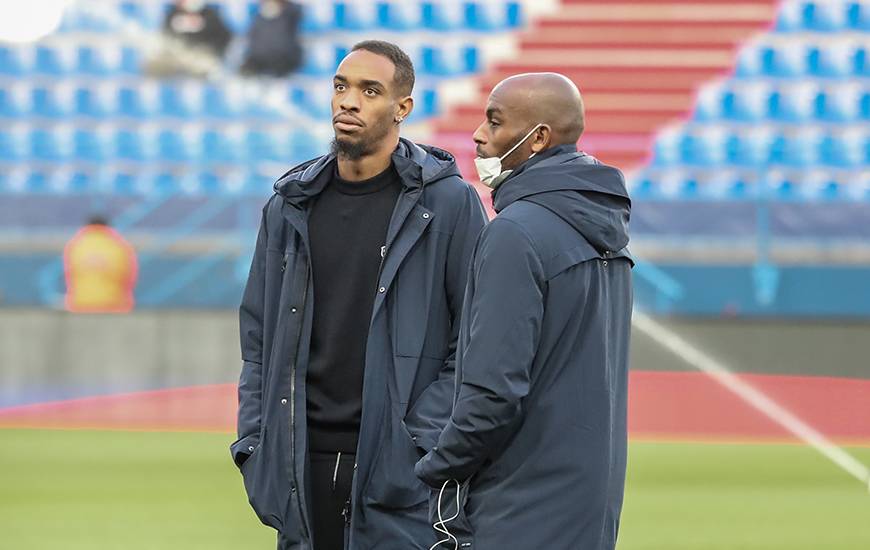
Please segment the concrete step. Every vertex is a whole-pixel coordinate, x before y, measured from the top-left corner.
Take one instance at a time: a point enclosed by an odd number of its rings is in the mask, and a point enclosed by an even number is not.
[[[723,25],[718,23],[669,23],[595,22],[566,22],[559,20],[548,20],[542,22],[539,30],[523,34],[520,38],[520,48],[541,49],[556,47],[568,48],[647,47],[653,48],[672,47],[697,47],[709,49],[733,49],[738,43],[759,31],[759,26],[755,23]]]
[[[670,2],[660,3],[631,1],[591,2],[571,3],[565,5],[558,13],[558,19],[562,21],[590,21],[603,22],[626,21],[661,22],[717,22],[721,24],[743,23],[750,22],[763,26],[774,19],[776,8],[773,2],[749,2],[743,1],[731,2]],[[545,21],[554,18],[542,18]]]

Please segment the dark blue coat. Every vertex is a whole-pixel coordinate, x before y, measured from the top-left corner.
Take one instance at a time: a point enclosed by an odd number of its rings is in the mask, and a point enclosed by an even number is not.
[[[463,296],[473,245],[486,219],[478,194],[461,179],[452,156],[442,150],[419,146],[402,139],[392,159],[404,185],[388,228],[386,252],[381,270],[367,343],[362,417],[347,544],[350,550],[389,550],[428,549],[435,539],[428,517],[428,488],[414,476],[413,465],[435,442],[449,416],[454,392],[454,356]],[[314,306],[309,256],[307,217],[312,198],[322,191],[330,178],[318,176],[325,170],[332,170],[333,156],[325,156],[293,169],[275,184],[276,193],[264,208],[251,270],[240,309],[240,323],[243,365],[239,385],[238,440],[230,446],[235,463],[240,465],[250,502],[261,521],[280,531],[280,549],[312,549],[306,477],[306,372]]]
[[[626,411],[628,350],[632,302],[631,261],[627,251],[630,203],[621,173],[568,146],[560,146],[528,161],[502,184],[493,201],[498,215],[483,231],[476,246],[463,313],[457,364],[456,408],[435,449],[417,464],[417,474],[434,488],[451,478],[463,482],[463,514],[447,527],[476,550],[533,549],[584,550],[614,549],[623,497],[627,442]]]

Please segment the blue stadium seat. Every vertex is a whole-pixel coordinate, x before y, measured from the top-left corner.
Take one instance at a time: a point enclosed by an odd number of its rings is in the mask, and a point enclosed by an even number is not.
[[[141,53],[139,49],[131,46],[123,46],[121,49],[121,57],[118,69],[120,73],[128,75],[139,75],[141,72]]]
[[[74,113],[81,116],[100,118],[115,114],[117,111],[117,92],[113,85],[106,84],[101,84],[95,87],[85,87],[76,89],[75,96]]]
[[[861,120],[861,102],[863,97],[867,95],[867,90],[856,84],[830,87],[821,91],[816,98],[815,107],[815,115],[817,119],[832,122],[848,122]]]
[[[295,105],[303,112],[314,118],[331,120],[332,112],[331,107],[332,95],[331,88],[327,87],[325,89],[322,82],[291,88],[288,93],[290,101]]]
[[[682,163],[691,166],[713,167],[722,165],[726,158],[726,142],[728,135],[726,128],[715,125],[709,125],[690,129],[689,131],[685,132],[679,141],[679,153]]]
[[[69,74],[73,68],[73,62],[70,58],[68,51],[62,48],[41,45],[35,48],[34,71],[40,74],[54,76],[59,76]]]
[[[753,122],[763,120],[768,114],[772,91],[768,83],[761,81],[748,84],[737,84],[724,90],[721,98],[722,102],[721,112],[723,118],[738,121]]]
[[[203,89],[203,113],[208,117],[224,119],[229,119],[237,117],[240,111],[239,105],[234,101],[228,101],[226,94],[226,90],[221,87],[212,85],[206,85]]]
[[[868,59],[867,47],[862,47],[855,50],[853,60],[853,74],[857,77],[870,77],[870,59]]]
[[[118,72],[121,65],[122,52],[117,46],[109,44],[104,44],[98,47],[90,46],[82,46],[77,49],[77,62],[76,69],[79,73],[84,74],[98,76],[107,76]]]
[[[421,2],[421,14],[422,24],[425,29],[437,31],[448,31],[460,29],[464,24],[465,15],[463,5],[459,2],[455,0],[451,1],[443,1],[435,0],[425,1]]]
[[[124,128],[117,131],[114,138],[115,148],[115,156],[121,160],[139,162],[146,162],[156,159],[156,136],[153,131],[149,131],[139,128]]]
[[[283,144],[286,140],[284,137],[276,132],[269,132],[261,130],[251,129],[246,134],[243,147],[244,151],[244,156],[248,161],[255,162],[260,162],[264,161],[275,162],[286,160]]]
[[[767,165],[770,160],[772,146],[776,137],[772,128],[765,126],[757,126],[737,131],[728,137],[726,143],[726,156],[728,164],[739,167],[759,167]]]
[[[786,43],[769,44],[761,47],[760,53],[761,57],[761,67],[764,74],[776,77],[788,77],[801,76],[807,74],[807,56],[803,43],[790,41]]]
[[[31,112],[32,106],[31,91],[27,85],[16,85],[0,87],[0,118],[7,118],[5,119],[25,117]]]
[[[159,113],[165,116],[181,118],[191,118],[203,112],[203,88],[199,83],[193,82],[185,82],[182,84],[176,84],[164,83],[159,86]]]
[[[866,2],[858,1],[854,1],[849,3],[847,14],[848,25],[850,29],[858,31],[870,31],[870,6]]]
[[[11,127],[8,125],[0,125],[0,162],[18,162],[22,160],[27,156],[28,142],[28,135],[26,129],[18,127]]]
[[[371,29],[376,27],[377,23],[377,10],[374,2],[355,2],[343,0],[336,0],[333,5],[334,7],[334,25],[337,30],[348,31],[362,31]]]
[[[866,161],[866,151],[868,136],[866,132],[859,130],[854,129],[842,131],[835,131],[827,133],[819,143],[819,158],[824,165],[841,168],[855,168],[863,166]]]
[[[414,30],[422,27],[422,9],[420,3],[415,0],[407,0],[403,1],[395,0],[386,0],[377,3],[377,26],[383,29],[394,31],[404,32]]]
[[[202,135],[202,142],[201,149],[202,155],[201,160],[210,163],[233,163],[238,162],[241,158],[241,144],[234,133],[226,130],[208,129]]]
[[[32,62],[29,58],[32,53],[32,49],[23,47],[13,46],[7,46],[0,44],[0,75],[17,76],[23,75],[30,70]]]
[[[436,45],[422,45],[419,50],[419,59],[416,64],[422,74],[440,77],[454,76],[474,72],[478,69],[479,63],[477,46],[470,44],[459,44],[454,43],[443,43]]]
[[[186,127],[178,130],[167,128],[160,130],[157,137],[157,151],[160,159],[171,162],[190,162],[198,159],[199,155],[199,146],[202,141],[194,128]]]
[[[506,31],[518,25],[520,16],[518,2],[491,2],[473,1],[464,3],[464,27],[470,30],[481,32]]]
[[[797,123],[810,120],[814,115],[818,92],[818,86],[812,81],[801,81],[795,84],[783,84],[771,95],[770,100],[769,115],[772,120]]]
[[[299,71],[303,74],[313,76],[332,76],[338,64],[338,60],[341,56],[334,45],[320,42],[317,42],[306,45],[306,49],[304,62]]]
[[[819,163],[820,146],[822,137],[816,128],[785,132],[777,136],[772,143],[770,160],[772,164],[796,167],[806,167],[813,166]]]
[[[65,128],[64,129],[56,128],[51,129],[37,128],[30,131],[30,157],[39,161],[50,161],[57,162],[69,160],[72,152],[72,141],[71,131]]]
[[[322,33],[332,31],[335,27],[335,12],[332,2],[325,0],[315,2],[307,2],[302,5],[303,9],[303,18],[300,26],[300,30],[305,33]]]
[[[426,87],[419,90],[417,94],[419,98],[415,112],[416,115],[419,109],[419,116],[428,118],[439,114],[440,110],[438,100],[438,92],[437,87]]]
[[[36,116],[50,118],[59,118],[67,116],[73,113],[75,105],[74,90],[71,85],[63,84],[62,85],[46,86],[36,86],[31,90],[32,104],[32,108],[31,113]]]
[[[803,7],[803,21],[805,29],[814,31],[831,32],[836,32],[844,29],[848,26],[847,9],[846,3],[841,1],[827,2],[818,1],[806,2]]]
[[[117,109],[119,114],[124,117],[135,118],[145,118],[156,116],[159,112],[159,99],[160,91],[157,85],[153,83],[144,84],[138,83],[131,86],[121,86],[118,91]]]
[[[855,51],[849,44],[841,43],[823,43],[810,47],[807,53],[807,73],[812,76],[823,77],[843,77],[851,75],[854,70],[854,59]]]
[[[82,128],[75,129],[73,140],[73,154],[76,159],[93,162],[102,162],[108,160],[114,156],[112,151],[111,136],[107,130],[94,130]]]
[[[803,29],[804,23],[804,13],[803,6],[797,2],[783,2],[777,14],[775,29],[779,32],[795,32]]]

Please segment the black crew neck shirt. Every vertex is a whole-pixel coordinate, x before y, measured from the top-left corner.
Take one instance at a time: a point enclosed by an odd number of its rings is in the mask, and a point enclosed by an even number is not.
[[[314,295],[313,324],[310,358],[307,374],[307,408],[309,451],[356,453],[361,416],[366,344],[387,230],[402,186],[400,178],[392,165],[381,173],[367,180],[352,182],[339,178],[336,163],[329,182],[313,204],[308,220]]]

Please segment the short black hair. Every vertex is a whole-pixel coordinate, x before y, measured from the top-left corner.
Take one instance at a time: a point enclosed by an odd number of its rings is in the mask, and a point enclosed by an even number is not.
[[[415,82],[415,73],[413,64],[410,58],[401,48],[394,44],[389,42],[377,40],[366,40],[356,43],[353,47],[351,51],[364,50],[384,57],[388,59],[393,63],[395,70],[393,78],[393,82],[398,93],[405,96],[411,95]]]

